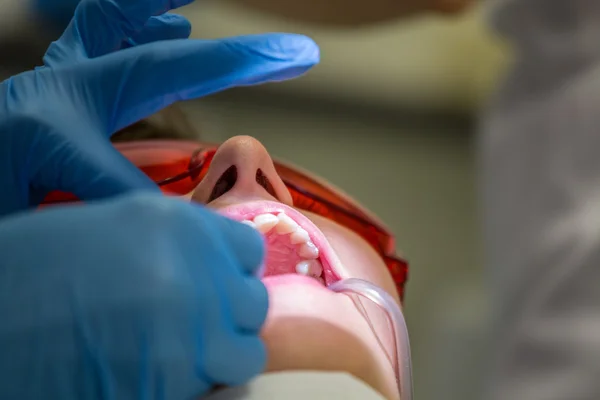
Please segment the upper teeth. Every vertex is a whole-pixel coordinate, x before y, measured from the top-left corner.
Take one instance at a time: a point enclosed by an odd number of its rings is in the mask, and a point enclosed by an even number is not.
[[[300,228],[298,224],[292,219],[284,213],[279,213],[277,216],[278,222],[276,226],[276,232],[280,234],[288,234],[293,233]]]
[[[276,215],[270,214],[262,214],[255,217],[253,221],[257,229],[262,233],[266,233],[270,231],[274,227],[278,224],[279,220]]]
[[[268,213],[258,215],[251,220],[244,220],[242,222],[255,228],[264,235],[273,230],[280,235],[290,235],[289,239],[292,244],[297,245],[297,254],[305,260],[300,262],[296,265],[296,271],[300,274],[316,277],[319,277],[323,271],[321,262],[318,260],[319,254],[319,250],[316,245],[312,242],[307,231],[298,225],[294,220],[282,212],[276,215]]]
[[[308,240],[308,241],[301,245],[298,251],[298,254],[302,257],[308,259],[317,259],[319,255],[319,251],[315,244]]]
[[[298,227],[290,236],[290,241],[294,244],[304,243],[310,240],[309,236],[307,231],[300,227]]]
[[[323,270],[321,263],[317,260],[307,260],[299,262],[296,266],[296,272],[300,274],[314,277],[318,277],[322,274]]]

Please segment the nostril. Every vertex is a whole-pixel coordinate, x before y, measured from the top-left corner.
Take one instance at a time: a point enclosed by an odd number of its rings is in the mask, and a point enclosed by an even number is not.
[[[262,171],[263,170],[259,169],[256,172],[256,182],[261,186],[272,196],[276,198],[277,198],[274,188],[267,177]]]
[[[227,169],[218,180],[215,185],[213,189],[209,198],[208,203],[216,199],[231,190],[235,184],[237,180],[237,166],[233,165]]]

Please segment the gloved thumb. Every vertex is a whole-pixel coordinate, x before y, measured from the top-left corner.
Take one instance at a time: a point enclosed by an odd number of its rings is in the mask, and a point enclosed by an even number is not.
[[[159,192],[158,186],[121,154],[103,137],[92,138],[88,136],[85,143],[78,143],[79,145],[66,144],[61,146],[57,146],[57,150],[45,160],[38,161],[35,175],[31,179],[31,202],[38,205],[50,190],[58,190],[71,193],[84,201],[106,198],[134,191],[146,191]]]

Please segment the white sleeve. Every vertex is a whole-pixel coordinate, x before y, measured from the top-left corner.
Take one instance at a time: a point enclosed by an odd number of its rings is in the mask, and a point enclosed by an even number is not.
[[[383,396],[361,381],[346,373],[332,372],[302,371],[263,374],[245,386],[224,389],[203,398],[203,400],[278,400],[331,400],[335,399],[354,400],[385,400]]]
[[[514,45],[515,62],[483,120],[480,153],[486,252],[489,282],[495,306],[494,343],[490,346],[495,352],[490,399],[565,400],[600,400],[600,2],[585,0],[497,0],[492,17],[495,27]]]

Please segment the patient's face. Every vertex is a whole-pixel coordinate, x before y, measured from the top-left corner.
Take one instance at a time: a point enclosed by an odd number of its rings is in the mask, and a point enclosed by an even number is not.
[[[268,371],[275,371],[304,369],[346,371],[365,381],[389,398],[397,398],[397,388],[390,354],[394,354],[393,339],[384,314],[368,301],[332,292],[325,285],[340,279],[352,277],[364,279],[384,289],[398,300],[393,282],[382,259],[362,238],[332,221],[311,213],[294,209],[290,195],[275,170],[269,154],[257,140],[249,137],[235,137],[224,143],[219,149],[205,178],[189,197],[192,201],[204,204],[220,213],[253,226],[265,235],[267,246],[267,257],[264,281],[270,296],[270,306],[266,324],[262,333],[268,350]]]

